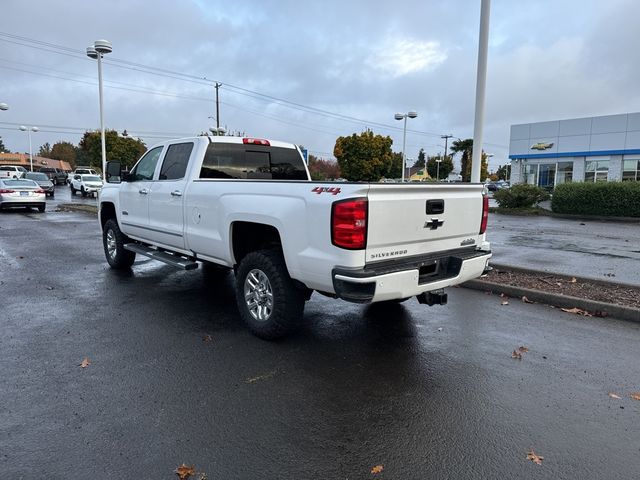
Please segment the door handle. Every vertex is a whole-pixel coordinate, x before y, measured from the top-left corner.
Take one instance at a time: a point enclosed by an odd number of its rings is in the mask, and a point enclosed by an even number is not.
[[[144,188],[139,190],[139,194],[141,194],[145,195],[149,193],[148,189]]]
[[[178,190],[175,190],[171,192],[171,195],[176,197],[180,197],[182,196],[182,192]]]

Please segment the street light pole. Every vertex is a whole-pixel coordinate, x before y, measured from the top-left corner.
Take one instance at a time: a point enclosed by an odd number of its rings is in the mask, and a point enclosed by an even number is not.
[[[406,140],[406,132],[407,118],[415,118],[419,115],[414,111],[409,111],[407,114],[396,113],[394,117],[397,120],[404,120],[403,135],[402,160],[402,171],[401,180],[403,183],[405,178],[406,156],[405,152]]]
[[[31,172],[33,172],[33,164],[32,145],[31,132],[33,131],[34,133],[39,131],[38,127],[32,126],[28,127],[24,126],[19,126],[19,130],[28,132],[29,146],[30,169]]]
[[[104,180],[106,183],[106,144],[103,111],[103,92],[102,69],[101,59],[103,55],[112,52],[112,46],[110,42],[106,40],[96,40],[93,47],[88,47],[86,51],[88,56],[91,58],[97,59],[98,63],[99,95],[100,122],[101,136],[102,169],[103,182]]]
[[[481,11],[478,54],[477,78],[476,83],[476,95],[473,144],[471,172],[471,182],[476,183],[480,183],[482,148],[484,124],[485,97],[486,85],[487,59],[489,27],[490,11],[490,0],[481,0]]]

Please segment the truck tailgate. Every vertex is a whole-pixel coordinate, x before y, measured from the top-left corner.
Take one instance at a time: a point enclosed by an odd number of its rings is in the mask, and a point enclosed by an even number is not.
[[[479,233],[481,221],[483,201],[482,194],[484,185],[474,184],[460,184],[380,185],[372,184],[368,194],[369,205],[366,256],[367,263],[416,255],[435,254],[439,252],[477,245],[481,240]]]

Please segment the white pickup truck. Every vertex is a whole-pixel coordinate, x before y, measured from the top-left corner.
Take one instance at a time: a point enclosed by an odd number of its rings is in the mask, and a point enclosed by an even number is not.
[[[492,254],[484,235],[489,207],[485,189],[481,184],[443,184],[324,183],[311,181],[299,149],[293,144],[262,139],[205,136],[168,141],[148,150],[130,172],[122,172],[118,162],[107,163],[107,180],[99,196],[99,216],[106,259],[114,269],[130,269],[137,253],[189,270],[201,262],[218,269],[234,270],[237,303],[241,316],[255,335],[269,340],[284,335],[301,320],[305,303],[314,291],[353,302],[399,302],[414,296],[423,304],[445,304],[448,298],[442,289],[481,276]]]

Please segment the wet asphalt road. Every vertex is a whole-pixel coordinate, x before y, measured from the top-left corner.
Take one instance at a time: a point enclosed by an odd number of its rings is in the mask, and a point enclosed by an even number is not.
[[[45,214],[14,212],[0,214],[0,372],[0,468],[2,478],[93,479],[112,478],[173,479],[173,470],[184,462],[207,474],[208,479],[313,478],[459,479],[464,478],[603,479],[636,479],[640,470],[640,403],[628,395],[640,391],[640,325],[609,319],[585,318],[514,300],[502,307],[498,297],[463,289],[449,289],[449,306],[427,308],[414,301],[389,309],[353,305],[315,295],[307,305],[302,331],[283,341],[271,343],[254,338],[240,322],[235,309],[230,275],[221,283],[205,277],[201,271],[183,272],[153,261],[139,260],[128,275],[107,269],[96,219],[81,213],[55,212],[51,208]],[[528,448],[545,457],[541,467],[525,459]],[[523,344],[530,349],[521,361],[510,358],[512,350]],[[385,466],[379,475],[369,473],[376,464]],[[92,362],[86,369],[78,367],[85,356]],[[621,395],[620,401],[608,397],[609,391]]]
[[[640,285],[640,221],[633,223],[607,222],[590,220],[579,220],[545,217],[524,217],[495,214],[490,214],[487,235],[492,244],[493,262],[569,275],[576,275],[603,280]]]

